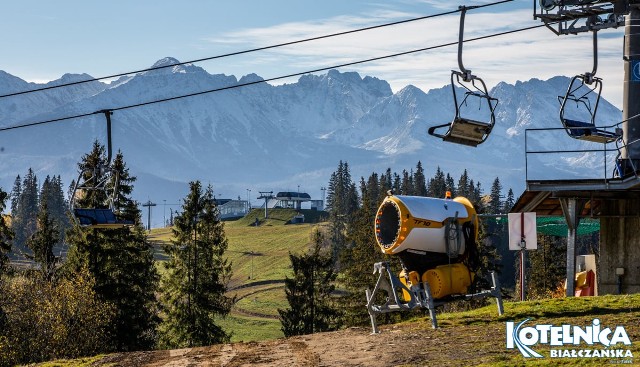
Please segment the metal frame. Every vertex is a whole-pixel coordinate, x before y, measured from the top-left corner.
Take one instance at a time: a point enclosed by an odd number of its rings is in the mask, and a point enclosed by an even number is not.
[[[125,226],[130,226],[134,223],[129,221],[105,219],[106,218],[116,218],[117,205],[117,195],[119,180],[119,174],[110,167],[112,158],[111,116],[113,112],[110,110],[101,110],[94,113],[97,114],[104,114],[106,119],[107,139],[107,159],[105,163],[92,169],[85,169],[80,172],[78,178],[75,183],[69,204],[70,211],[74,220],[78,226],[100,229],[119,228]],[[104,191],[107,195],[107,200],[108,208],[76,208],[76,193],[79,191]],[[107,183],[113,182],[114,186],[111,190],[111,195],[108,195]],[[89,178],[85,179],[85,175],[89,175]],[[107,220],[102,222],[99,218]],[[91,224],[83,224],[88,221]]]
[[[430,315],[432,326],[435,330],[438,327],[436,315],[436,307],[458,300],[464,300],[481,299],[493,296],[496,300],[499,315],[503,315],[504,311],[501,292],[498,278],[496,273],[491,272],[492,286],[490,290],[484,290],[478,293],[468,294],[451,297],[446,300],[435,300],[432,295],[428,282],[423,282],[419,285],[412,285],[408,287],[401,282],[400,279],[391,272],[389,262],[379,262],[374,265],[374,274],[379,273],[378,279],[373,291],[366,289],[366,294],[367,302],[366,306],[371,319],[372,333],[379,333],[376,319],[377,315],[392,312],[409,310],[417,308],[423,308],[428,310]],[[387,294],[386,302],[381,305],[374,305],[374,299],[379,291],[385,291]],[[410,300],[404,301],[398,294],[404,290],[410,295]]]
[[[533,18],[541,20],[545,25],[549,29],[557,35],[561,35],[576,34],[596,30],[612,28],[616,28],[624,26],[624,14],[628,13],[629,9],[629,1],[621,0],[616,1],[590,0],[533,0],[534,9]],[[578,24],[581,20],[585,20],[585,24]]]
[[[464,67],[462,55],[464,28],[464,21],[467,9],[473,9],[474,7],[459,6],[461,12],[460,19],[458,50],[458,64],[460,71],[452,70],[451,79],[451,84],[456,114],[452,122],[440,125],[430,127],[427,134],[440,138],[445,141],[470,146],[476,146],[486,141],[495,124],[495,110],[498,100],[490,96],[486,85],[482,79],[472,74],[471,70]],[[466,105],[468,97],[473,97],[480,98],[481,102],[486,101],[490,116],[489,122],[477,121],[465,118],[461,114],[461,106]],[[465,89],[464,96],[459,104],[456,85],[460,86]],[[443,134],[435,132],[437,130],[448,126],[447,132]]]
[[[622,129],[616,129],[613,131],[609,131],[597,128],[595,122],[597,111],[601,97],[602,87],[602,79],[595,76],[597,72],[598,60],[597,30],[593,30],[593,66],[592,71],[577,75],[572,78],[564,96],[559,96],[558,98],[561,105],[559,113],[560,120],[569,136],[576,139],[592,141],[598,143],[609,143],[621,139],[622,135]],[[575,102],[577,106],[582,105],[590,115],[590,121],[586,122],[565,118],[565,109],[568,101]],[[596,95],[593,110],[589,98],[592,93]],[[587,91],[580,95],[578,93],[581,89]],[[579,81],[579,85],[575,83]]]

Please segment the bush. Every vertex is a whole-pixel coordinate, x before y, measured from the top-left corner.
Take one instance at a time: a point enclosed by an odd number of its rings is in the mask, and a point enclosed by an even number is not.
[[[30,363],[61,358],[73,358],[101,353],[112,349],[108,342],[108,330],[114,314],[113,307],[98,299],[93,289],[93,280],[85,269],[69,278],[50,282],[40,277],[28,277],[20,276],[9,279],[0,291],[4,296],[0,301],[0,308],[4,313],[0,335],[0,365],[11,365],[19,363]]]

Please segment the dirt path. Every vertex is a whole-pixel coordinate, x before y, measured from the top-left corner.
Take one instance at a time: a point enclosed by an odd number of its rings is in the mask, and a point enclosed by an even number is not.
[[[478,327],[475,331],[476,337],[461,341],[453,337],[455,330],[447,329],[432,330],[427,324],[413,324],[383,328],[381,334],[371,335],[369,329],[355,328],[329,333],[325,333],[261,342],[238,343],[167,351],[139,352],[109,355],[96,365],[101,365],[170,367],[177,366],[223,366],[227,367],[252,366],[282,367],[287,366],[387,366],[433,364],[439,366],[463,366],[495,361],[508,352],[504,347],[503,330],[492,330],[496,327]],[[468,347],[471,342],[476,346],[472,349],[478,351],[477,343],[486,343],[487,347],[480,356]]]

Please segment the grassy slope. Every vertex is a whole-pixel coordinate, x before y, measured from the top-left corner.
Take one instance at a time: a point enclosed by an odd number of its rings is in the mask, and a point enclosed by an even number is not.
[[[270,209],[269,219],[265,220],[263,211],[255,209],[246,217],[236,221],[225,222],[225,232],[229,245],[226,255],[232,266],[233,275],[229,286],[231,295],[235,295],[240,299],[229,317],[218,321],[227,330],[233,332],[231,341],[251,341],[277,338],[282,336],[276,310],[287,306],[282,281],[286,276],[290,276],[290,264],[288,254],[304,252],[308,246],[311,232],[315,226],[324,224],[285,224],[297,213],[293,209]],[[158,245],[170,242],[172,235],[171,228],[153,229],[148,239]],[[273,282],[274,284],[260,285],[255,287],[234,289],[238,287],[250,285],[256,282]],[[158,247],[156,258],[162,259],[163,255]],[[261,221],[258,227],[253,225],[256,217]],[[304,219],[316,219],[307,213]],[[255,315],[267,315],[271,317],[259,317]]]

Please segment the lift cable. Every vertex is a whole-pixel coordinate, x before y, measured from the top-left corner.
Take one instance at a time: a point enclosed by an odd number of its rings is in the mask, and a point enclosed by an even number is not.
[[[450,11],[392,22],[351,30],[313,37],[266,46],[234,52],[182,62],[143,69],[100,77],[43,87],[23,91],[4,94],[0,94],[0,98],[15,96],[81,84],[91,82],[115,78],[145,72],[189,64],[191,64],[250,53],[303,43],[366,31],[418,21],[453,14],[461,11],[457,9]],[[502,0],[495,2],[469,7],[466,9],[475,9],[492,6],[514,1],[515,0]]]
[[[144,102],[123,106],[105,109],[112,111],[116,111],[134,108],[186,98],[248,86],[258,84],[319,72],[382,60],[445,47],[458,45],[458,41],[407,51],[356,61],[304,71],[265,79],[231,85],[229,86],[212,89],[171,97]],[[10,130],[46,124],[90,116],[96,114],[103,113],[104,109],[100,111],[91,112],[36,122],[22,124],[4,127],[0,128],[0,132]],[[544,27],[547,25],[541,24],[492,34],[468,39],[462,42],[471,42],[530,30]]]

